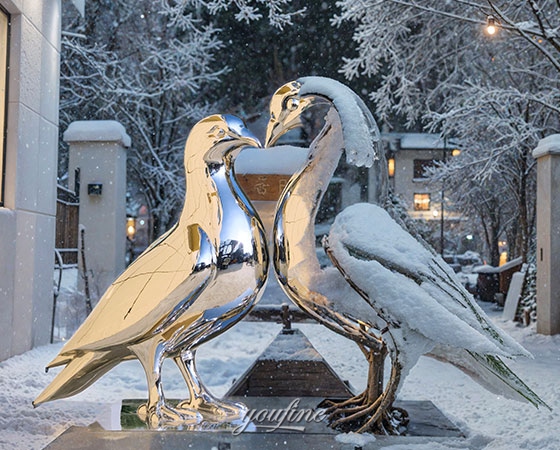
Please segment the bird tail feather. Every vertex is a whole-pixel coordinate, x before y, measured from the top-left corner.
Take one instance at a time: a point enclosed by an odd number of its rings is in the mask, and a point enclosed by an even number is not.
[[[450,362],[468,375],[475,381],[488,390],[493,393],[511,399],[521,401],[526,401],[538,408],[542,406],[551,409],[542,399],[519,378],[498,356],[491,355],[487,354],[483,355],[466,350],[459,350],[453,351],[447,348],[442,352],[434,351],[430,356],[443,361]]]
[[[65,367],[32,403],[34,407],[46,402],[71,396],[76,394],[87,388],[104,374],[118,364],[122,359],[117,357],[115,358],[106,356],[112,352],[106,351],[104,352],[87,352],[72,360]]]

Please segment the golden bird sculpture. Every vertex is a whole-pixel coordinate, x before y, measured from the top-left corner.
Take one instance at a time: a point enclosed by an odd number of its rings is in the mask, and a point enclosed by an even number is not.
[[[337,216],[328,238],[322,243],[334,267],[321,268],[316,253],[315,220],[319,206],[343,152],[350,163],[360,166],[375,166],[370,177],[371,200],[381,205],[385,204],[386,164],[379,148],[380,135],[372,115],[359,97],[348,87],[334,80],[320,77],[306,77],[286,84],[277,90],[270,102],[270,115],[265,146],[274,145],[283,134],[301,124],[300,115],[315,104],[330,105],[322,130],[311,144],[306,164],[290,179],[278,201],[273,230],[275,273],[286,294],[301,308],[326,327],[358,343],[369,362],[368,382],[365,391],[350,399],[332,404],[329,410],[332,425],[346,431],[373,431],[395,435],[407,421],[407,412],[392,406],[395,396],[405,377],[421,355],[425,354],[453,363],[486,388],[511,398],[526,400],[539,407],[545,403],[506,367],[499,357],[527,356],[527,352],[489,320],[443,262],[398,225],[379,205],[359,204],[347,208]],[[377,371],[388,353],[391,360],[391,376],[383,389],[383,374]],[[413,265],[415,258],[421,259],[424,265]],[[407,248],[413,253],[407,256]]]
[[[122,361],[137,358],[145,371],[149,400],[137,410],[139,415],[152,428],[195,426],[203,421],[225,422],[241,418],[246,412],[245,406],[239,403],[216,399],[204,386],[196,370],[195,353],[198,346],[222,333],[242,319],[259,300],[266,282],[269,262],[265,232],[256,212],[235,179],[234,160],[244,146],[262,146],[240,119],[230,115],[212,115],[195,124],[186,141],[184,159],[186,190],[184,206],[178,222],[134,261],[109,287],[92,312],[47,368],[66,366],[33,402],[35,407],[42,403],[74,395],[85,389]],[[173,358],[184,376],[190,396],[175,407],[166,402],[161,375],[162,364],[166,358]]]

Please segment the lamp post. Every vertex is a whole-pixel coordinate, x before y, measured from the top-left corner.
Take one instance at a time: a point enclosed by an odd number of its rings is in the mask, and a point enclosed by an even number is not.
[[[441,255],[443,258],[444,250],[444,217],[445,209],[444,205],[445,201],[445,189],[444,182],[442,179],[441,184],[441,203],[440,210],[441,208],[440,227],[440,241]],[[445,136],[443,140],[443,144],[442,153],[443,151],[442,160],[443,164],[445,165],[447,161],[447,156],[448,150],[450,150],[451,156],[455,157],[461,154],[461,149],[454,146],[455,142],[451,142],[452,146],[451,149],[448,149],[448,142]],[[436,214],[433,215],[436,216]]]
[[[440,245],[441,255],[443,259],[444,253],[444,199],[445,193],[444,182],[442,179],[441,192],[441,200],[440,231]],[[443,157],[442,159],[444,166],[446,162],[447,144],[447,139],[448,138],[444,137],[443,146]]]

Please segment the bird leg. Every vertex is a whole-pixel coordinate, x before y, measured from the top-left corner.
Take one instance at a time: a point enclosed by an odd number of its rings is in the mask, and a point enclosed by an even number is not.
[[[376,401],[382,392],[383,382],[383,374],[384,360],[387,353],[385,345],[381,346],[378,350],[372,350],[358,343],[360,348],[365,355],[369,363],[368,370],[368,377],[366,389],[360,394],[349,399],[337,403],[330,401],[332,405],[326,411],[330,418],[333,419],[342,414],[347,415],[347,414],[363,410]]]
[[[385,345],[382,351],[361,349],[367,354],[369,364],[367,385],[365,391],[357,396],[340,403],[336,404],[327,409],[328,417],[332,428],[339,429],[343,431],[354,431],[363,432],[372,431],[379,434],[399,434],[399,427],[405,425],[409,421],[406,411],[392,406],[400,378],[400,367],[396,362],[392,363],[391,377],[384,392],[383,389],[383,365],[387,352]]]
[[[187,384],[189,392],[189,400],[185,400],[179,403],[177,407],[181,412],[184,407],[188,410],[196,410],[207,420],[211,421],[228,422],[243,418],[247,412],[247,408],[243,403],[217,399],[213,396],[202,383],[196,369],[195,360],[195,350],[183,350],[180,355],[175,357],[174,359],[182,374]]]
[[[147,423],[149,428],[158,429],[164,429],[170,427],[179,427],[195,425],[202,420],[202,416],[197,412],[193,410],[181,409],[180,411],[173,408],[166,403],[161,380],[161,370],[165,354],[165,343],[163,340],[153,339],[135,344],[129,347],[141,363],[145,372],[148,386],[148,401],[137,409],[137,413],[141,420]]]
[[[379,397],[380,401],[375,412],[358,431],[360,433],[372,430],[373,432],[377,429],[383,432],[383,434],[400,434],[399,428],[408,424],[408,414],[404,409],[393,406],[400,379],[400,366],[395,360],[392,364],[391,376],[386,389],[384,393]]]

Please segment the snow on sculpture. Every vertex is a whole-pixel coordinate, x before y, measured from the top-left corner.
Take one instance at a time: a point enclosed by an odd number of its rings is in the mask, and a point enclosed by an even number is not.
[[[148,385],[148,401],[137,411],[151,428],[202,426],[201,422],[220,423],[233,421],[244,416],[247,407],[239,403],[215,399],[202,384],[195,368],[195,352],[198,346],[224,332],[246,315],[262,294],[268,272],[268,257],[265,233],[257,214],[237,183],[233,171],[234,159],[244,146],[260,146],[259,142],[245,127],[241,119],[228,115],[214,115],[202,120],[193,127],[186,142],[184,160],[187,187],[184,207],[178,223],[155,242],[124,271],[108,289],[90,315],[47,368],[66,365],[52,382],[34,401],[35,406],[45,402],[70,396],[82,391],[123,360],[138,358],[144,369]],[[165,401],[161,371],[164,358],[172,357],[186,380],[190,398],[173,407]]]
[[[307,77],[286,84],[277,90],[271,101],[266,146],[273,145],[283,133],[299,125],[299,115],[314,105],[327,102],[332,106],[327,114],[323,128],[310,146],[307,164],[292,177],[278,201],[274,227],[274,268],[280,283],[287,295],[299,306],[327,327],[358,343],[368,358],[370,365],[367,388],[362,394],[330,407],[332,426],[353,427],[359,431],[374,430],[389,433],[398,433],[395,419],[406,420],[406,414],[392,407],[395,396],[405,377],[421,355],[426,353],[458,366],[486,388],[512,398],[528,400],[536,406],[546,405],[498,358],[529,354],[523,348],[492,324],[442,260],[421,245],[390,218],[382,208],[369,204],[353,206],[339,214],[324,245],[336,268],[321,269],[315,253],[314,223],[318,208],[342,153],[346,149],[348,161],[360,165],[370,165],[378,159],[376,201],[384,203],[384,158],[377,148],[379,133],[371,115],[359,97],[347,87],[333,80],[316,77]],[[392,364],[391,376],[382,394],[376,395],[374,357],[384,353],[387,348]]]

